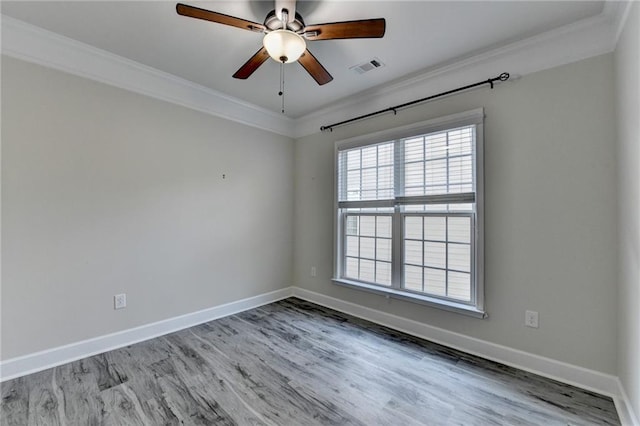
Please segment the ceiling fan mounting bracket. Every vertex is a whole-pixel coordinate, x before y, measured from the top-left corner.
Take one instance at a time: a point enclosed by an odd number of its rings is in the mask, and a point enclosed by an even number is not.
[[[283,29],[283,22],[277,17],[275,9],[267,14],[264,22],[264,26],[269,30],[274,31],[274,30]],[[288,24],[284,24],[288,30],[295,32],[299,32],[305,28],[305,24],[303,19],[301,15],[296,12],[294,20]]]

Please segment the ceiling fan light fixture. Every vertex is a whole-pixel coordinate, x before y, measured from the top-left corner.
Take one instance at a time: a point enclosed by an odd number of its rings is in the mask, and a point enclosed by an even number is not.
[[[289,63],[297,61],[306,49],[306,43],[303,37],[292,31],[284,29],[272,31],[266,34],[263,40],[263,44],[271,58],[280,63]]]

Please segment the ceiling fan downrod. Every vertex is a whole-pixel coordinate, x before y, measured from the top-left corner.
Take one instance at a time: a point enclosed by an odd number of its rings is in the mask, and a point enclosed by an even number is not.
[[[283,24],[283,29],[286,29],[288,24],[295,20],[296,10],[296,0],[275,0],[275,12],[277,17]]]

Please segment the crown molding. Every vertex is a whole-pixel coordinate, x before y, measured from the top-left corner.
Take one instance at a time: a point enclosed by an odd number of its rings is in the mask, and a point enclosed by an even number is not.
[[[293,120],[268,110],[170,74],[35,26],[1,14],[2,38],[2,54],[44,66],[186,107],[208,114],[289,137],[293,136]]]
[[[612,42],[615,49],[629,14],[632,6],[635,0],[629,1],[606,1],[603,13],[611,18],[613,22],[614,34]]]
[[[622,20],[624,8],[628,2],[607,1],[602,13],[522,40],[493,48],[471,56],[457,59],[451,62],[367,91],[351,97],[346,101],[340,101],[297,119],[294,137],[298,138],[318,132],[321,126],[353,116],[362,115],[421,97],[498,75],[502,72],[509,72],[512,77],[519,77],[607,53],[615,49],[617,27],[623,24]]]
[[[322,125],[414,100],[419,93],[425,96],[505,72],[517,77],[614,51],[633,1],[607,0],[600,14],[529,38],[493,48],[434,67],[413,75],[363,92],[296,119],[288,118],[274,112],[136,62],[9,17],[2,15],[2,53],[6,55],[94,80],[233,121],[289,137],[298,138],[318,132]]]

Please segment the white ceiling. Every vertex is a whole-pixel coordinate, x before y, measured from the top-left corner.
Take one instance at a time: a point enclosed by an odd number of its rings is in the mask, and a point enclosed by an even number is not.
[[[308,24],[383,17],[387,20],[387,31],[383,39],[317,41],[308,43],[309,49],[335,78],[332,82],[320,87],[298,64],[286,64],[286,112],[289,117],[300,117],[361,92],[491,49],[545,32],[602,13],[604,1],[442,1],[323,1],[298,1],[297,9]],[[261,35],[227,26],[179,16],[175,11],[175,2],[75,1],[64,2],[2,1],[2,14],[88,44],[276,112],[280,112],[279,83],[279,65],[270,59],[247,80],[235,80],[231,76],[261,45]],[[273,4],[269,1],[183,1],[188,4],[261,23]],[[349,70],[352,66],[373,58],[378,57],[386,66],[361,75]]]

